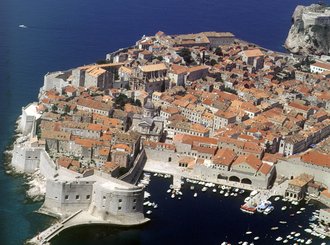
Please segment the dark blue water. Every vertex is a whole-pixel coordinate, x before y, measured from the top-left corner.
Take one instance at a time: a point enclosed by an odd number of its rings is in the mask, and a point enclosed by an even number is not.
[[[238,37],[258,44],[267,48],[282,51],[282,46],[289,28],[291,15],[297,4],[309,4],[314,1],[280,0],[273,1],[213,0],[206,1],[196,0],[96,0],[92,1],[34,0],[30,1],[10,0],[0,0],[0,142],[0,153],[9,144],[14,128],[14,123],[23,106],[37,98],[38,89],[42,84],[43,76],[46,72],[68,68],[93,62],[104,57],[105,53],[133,44],[139,38],[144,34],[149,35],[161,30],[167,33],[187,33],[207,30],[222,31],[231,31]],[[22,179],[6,175],[2,166],[0,172],[0,190],[1,194],[0,203],[1,218],[0,227],[0,238],[1,244],[21,244],[26,239],[47,226],[48,219],[32,212],[39,207],[41,203],[26,203]],[[180,229],[178,221],[172,220],[162,224],[156,217],[150,225],[154,229],[151,234],[149,228],[138,230],[136,234],[138,242],[140,237],[147,237],[146,243],[157,243],[153,234],[155,229],[168,235],[169,226],[173,226],[174,234],[180,230],[185,234],[191,225],[198,226],[194,219],[187,219],[183,215],[180,222],[185,224]],[[217,233],[206,235],[212,237],[221,236],[225,230],[226,224],[219,221]],[[170,210],[166,210],[163,215],[172,210],[178,210],[178,218],[182,212],[181,208],[174,206]],[[192,239],[196,236],[207,237],[203,233],[191,232]],[[188,218],[196,211],[187,207]],[[115,239],[122,241],[120,234],[114,233]],[[17,28],[21,24],[27,25],[27,29]],[[134,235],[134,230],[126,232]]]

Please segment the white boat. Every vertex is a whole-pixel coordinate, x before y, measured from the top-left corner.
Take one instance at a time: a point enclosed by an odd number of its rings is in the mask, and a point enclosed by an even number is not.
[[[204,193],[207,189],[207,187],[203,187],[202,190]]]
[[[306,244],[311,244],[312,243],[312,239],[308,239],[305,243]]]
[[[195,192],[193,196],[196,197],[197,197],[197,193]]]
[[[254,240],[259,240],[260,237],[256,236],[255,238],[254,236]]]
[[[239,192],[239,190],[240,189],[236,188],[235,187],[234,192]]]
[[[298,237],[300,236],[300,233],[297,233],[293,236]]]
[[[284,224],[288,223],[286,222],[288,221],[279,221],[279,223]]]
[[[167,193],[169,193],[173,190],[169,189],[168,188]]]
[[[146,199],[150,197],[151,196],[150,193],[149,193],[146,191],[144,191],[144,199]]]
[[[254,190],[250,193],[250,197],[252,197],[258,194],[259,192],[260,191]]]
[[[147,201],[142,204],[145,206],[149,205],[149,203],[151,202]]]
[[[273,211],[274,210],[274,206],[268,206],[264,211],[263,213],[266,215],[267,215]]]
[[[288,243],[288,239],[286,239],[284,240],[283,241],[284,244]]]
[[[20,27],[18,28],[27,28],[27,26],[22,24],[18,26]]]
[[[297,211],[296,214],[301,214],[302,212],[301,211]]]
[[[235,193],[233,192],[229,194],[231,195],[229,196],[234,196]]]
[[[158,207],[158,205],[156,203],[153,207],[155,208],[153,209],[157,209]]]
[[[173,194],[172,193],[171,198],[174,198],[175,196],[175,194]]]
[[[220,194],[224,194],[224,191],[222,190],[221,189]]]
[[[224,241],[224,242],[221,243],[221,245],[227,245],[228,243]]]
[[[151,214],[152,212],[153,211],[149,210],[145,213],[147,214]]]
[[[304,231],[307,233],[312,233],[312,229],[306,228]]]
[[[287,206],[284,206],[280,209],[283,211],[287,209]]]
[[[229,195],[229,193],[227,192],[223,195],[226,197],[230,196]]]
[[[211,190],[214,192],[216,192],[216,189]]]
[[[251,197],[246,197],[244,200],[245,203],[249,202],[251,199]]]
[[[248,231],[244,234],[248,234],[248,235],[253,233],[251,232],[253,231]]]
[[[194,190],[195,188],[196,187],[192,186],[191,185],[190,190]]]
[[[265,211],[267,207],[271,205],[272,204],[271,202],[267,200],[263,200],[257,207],[257,211],[261,213]]]
[[[241,244],[244,245],[248,245],[248,243],[249,242],[245,241]]]
[[[280,198],[281,197],[275,197],[274,201],[278,201]]]
[[[278,227],[271,227],[271,230],[278,230],[280,228]]]
[[[304,211],[306,209],[303,207],[299,209],[302,211]]]
[[[279,236],[279,237],[276,238],[276,241],[282,241],[283,239],[283,238]]]

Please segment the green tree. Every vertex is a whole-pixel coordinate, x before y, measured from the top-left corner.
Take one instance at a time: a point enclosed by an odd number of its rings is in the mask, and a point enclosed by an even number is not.
[[[223,54],[222,49],[219,47],[216,48],[214,53],[218,56],[222,56]]]
[[[184,60],[187,64],[191,64],[192,62],[192,58],[190,50],[187,48],[183,48],[179,53],[179,54]]]
[[[210,63],[212,67],[213,66],[217,64],[217,62],[215,59],[211,59]]]
[[[56,104],[53,104],[51,108],[52,111],[55,112],[59,109],[58,108]]]

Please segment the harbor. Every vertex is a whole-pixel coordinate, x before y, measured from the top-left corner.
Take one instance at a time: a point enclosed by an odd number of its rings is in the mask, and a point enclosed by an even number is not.
[[[244,199],[250,195],[250,191],[238,192],[236,196],[230,194],[235,192],[235,188],[231,188],[228,196],[224,196],[230,188],[223,189],[217,185],[213,187],[207,187],[207,191],[202,191],[205,184],[194,183],[194,179],[184,180],[180,190],[181,194],[175,195],[175,198],[171,198],[172,192],[167,192],[173,184],[173,177],[168,175],[148,172],[149,182],[146,186],[147,196],[144,208],[146,213],[150,209],[150,214],[145,215],[153,221],[142,228],[136,228],[129,232],[125,229],[113,228],[90,227],[90,231],[82,236],[90,236],[86,238],[94,244],[102,244],[102,242],[114,242],[116,238],[125,234],[128,243],[139,240],[145,243],[161,236],[158,244],[183,243],[187,239],[193,239],[198,244],[220,244],[225,241],[231,244],[252,244],[279,244],[287,240],[287,244],[293,244],[300,239],[299,244],[321,244],[328,241],[305,231],[313,222],[309,220],[314,216],[313,212],[323,206],[311,200],[307,205],[304,201],[297,205],[282,201],[282,198],[278,199],[274,196],[269,199],[275,208],[269,215],[258,213],[250,215],[240,211],[240,205],[244,203]],[[77,233],[81,234],[83,229],[78,227],[63,232],[59,238],[55,237],[52,245],[64,244],[68,241],[74,242],[78,241],[83,245],[85,241],[72,237]],[[174,242],[173,236],[165,235],[164,231],[157,228],[163,225],[167,226],[166,234],[173,234],[180,233],[180,237],[176,237]],[[201,237],[189,231],[198,228],[205,235]],[[148,236],[143,235],[142,230],[148,232]],[[282,206],[287,206],[287,210],[281,210]],[[275,241],[281,236],[282,241]],[[306,243],[310,238],[312,243]],[[194,198],[194,193],[198,194]],[[298,210],[302,213],[297,214]],[[224,190],[223,194],[219,193]],[[156,203],[157,207],[153,208]]]

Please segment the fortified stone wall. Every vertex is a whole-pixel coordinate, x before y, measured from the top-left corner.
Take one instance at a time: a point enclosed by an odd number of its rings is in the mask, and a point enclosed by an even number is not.
[[[328,187],[330,187],[330,179],[326,176],[329,176],[330,171],[328,168],[316,166],[316,165],[307,164],[293,159],[289,160],[291,161],[284,161],[280,160],[276,165],[277,176],[282,175],[290,179],[291,177],[295,177],[304,173],[308,173],[310,175],[314,176],[314,180],[322,183]]]
[[[62,88],[68,85],[69,85],[69,83],[63,79],[57,76],[64,74],[64,72],[60,71],[56,71],[58,72],[47,73],[44,77],[44,83],[43,90],[46,91],[53,89],[55,89],[60,93],[62,93]]]
[[[123,189],[110,187],[111,184],[100,184],[96,183],[94,186],[94,190],[95,194],[93,197],[93,202],[94,206],[93,213],[95,216],[99,216],[103,219],[106,219],[109,214],[118,216],[134,213],[143,213],[143,203],[144,193],[142,188],[138,187],[133,187],[129,189]]]
[[[45,201],[43,205],[42,209],[46,210],[51,213],[58,214],[67,214],[81,210],[79,209],[87,210],[91,202],[92,198],[92,194],[93,186],[94,182],[84,181],[59,181],[51,179],[47,180]]]
[[[49,178],[53,178],[57,173],[57,167],[53,160],[49,157],[48,153],[43,149],[40,152],[40,165],[39,163],[40,173],[43,175],[48,179]]]
[[[159,161],[160,157],[163,161],[168,162],[173,162],[174,164],[178,164],[179,156],[175,151],[172,151],[164,149],[157,149],[157,150],[149,148],[145,148],[146,156],[148,160],[152,160]]]
[[[13,151],[13,155],[11,164],[15,168],[17,172],[26,173],[32,173],[39,167],[40,159],[40,153],[42,149],[40,148],[32,148],[24,146],[16,145],[15,144]]]

